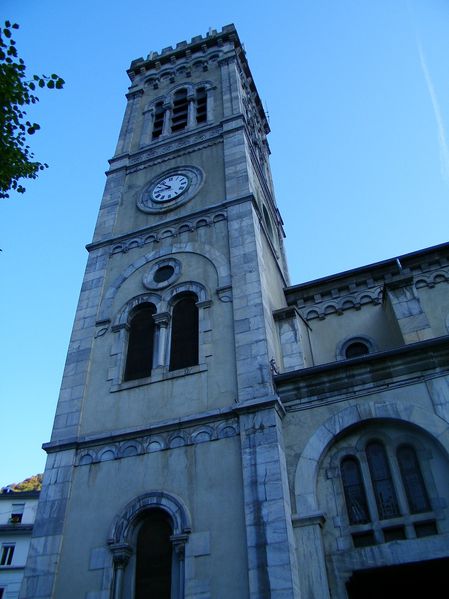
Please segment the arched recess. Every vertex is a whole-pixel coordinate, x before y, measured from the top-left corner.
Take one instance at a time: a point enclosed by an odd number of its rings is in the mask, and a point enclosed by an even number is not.
[[[139,269],[149,263],[168,255],[173,256],[180,253],[197,254],[212,264],[217,274],[217,288],[229,286],[231,282],[230,273],[230,266],[224,255],[211,246],[197,243],[199,242],[190,242],[188,250],[186,243],[178,242],[154,252],[150,252],[132,262],[112,283],[107,290],[105,294],[100,308],[98,322],[110,321],[112,308],[115,297],[118,291],[128,278],[132,275]]]
[[[115,519],[111,527],[108,541],[108,545],[112,555],[113,564],[112,599],[122,599],[134,596],[135,575],[138,532],[148,514],[162,511],[166,514],[171,530],[170,541],[172,545],[172,582],[171,599],[183,599],[185,586],[185,546],[188,541],[191,530],[191,518],[186,506],[177,496],[160,491],[152,491],[136,498],[129,502]]]
[[[310,438],[303,451],[297,465],[294,485],[296,504],[296,515],[300,518],[305,518],[313,516],[319,513],[319,507],[317,495],[317,477],[321,459],[333,442],[349,428],[377,419],[401,421],[412,425],[427,433],[441,446],[449,457],[449,425],[441,418],[415,405],[392,403],[377,403],[373,401],[345,408],[328,419],[318,428]]]

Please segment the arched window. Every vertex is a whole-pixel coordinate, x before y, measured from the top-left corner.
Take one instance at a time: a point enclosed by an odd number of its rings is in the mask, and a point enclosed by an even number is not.
[[[156,139],[161,136],[163,131],[164,115],[164,109],[163,102],[161,101],[155,104],[154,113],[153,129],[152,134],[152,139]]]
[[[359,340],[355,342],[351,343],[346,347],[345,352],[345,357],[348,359],[357,357],[365,355],[369,353],[369,349],[367,345]]]
[[[188,292],[187,293],[179,295],[172,312],[171,340],[170,353],[170,363],[169,368],[171,371],[192,366],[198,364],[198,342],[199,338],[198,333],[198,309],[196,305],[197,299],[195,294]]]
[[[411,445],[401,445],[397,451],[397,458],[401,474],[403,484],[406,494],[409,507],[411,513],[417,513],[426,512],[431,509],[430,503],[415,450]]]
[[[181,89],[176,91],[173,98],[172,117],[171,131],[176,132],[185,129],[187,125],[188,119],[188,110],[187,89]]]
[[[153,355],[154,321],[153,316],[156,311],[155,305],[148,303],[144,303],[137,306],[131,316],[129,327],[128,346],[124,377],[125,381],[138,379],[150,376],[152,367]]]
[[[135,599],[171,599],[172,593],[172,544],[170,538],[173,532],[169,516],[163,509],[151,509],[146,514],[138,532],[136,546]]]
[[[207,121],[207,93],[205,87],[201,87],[196,89],[196,120],[197,124],[199,124]]]
[[[366,447],[366,454],[372,483],[380,519],[394,518],[400,515],[396,494],[386,453],[384,446],[378,441],[370,441]]]
[[[346,505],[350,524],[361,524],[369,522],[370,520],[365,490],[358,460],[352,456],[347,456],[342,461],[340,466]]]

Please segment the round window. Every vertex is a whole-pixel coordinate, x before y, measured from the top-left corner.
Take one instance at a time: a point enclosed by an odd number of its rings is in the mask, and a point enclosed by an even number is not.
[[[167,281],[174,273],[174,267],[170,265],[165,265],[160,267],[155,271],[153,279],[155,283],[161,283]]]

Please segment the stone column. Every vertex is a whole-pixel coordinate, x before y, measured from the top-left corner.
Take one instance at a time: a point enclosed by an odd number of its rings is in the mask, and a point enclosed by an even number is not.
[[[166,356],[167,352],[168,332],[168,328],[171,316],[167,311],[163,313],[156,314],[153,316],[156,328],[154,339],[153,364],[153,368],[161,367],[166,365],[167,360]]]
[[[188,129],[195,127],[196,123],[195,97],[196,96],[192,93],[187,96],[188,105],[187,126]]]
[[[173,548],[173,569],[172,567],[173,574],[176,578],[172,580],[173,590],[171,595],[180,599],[184,599],[185,595],[185,546],[188,540],[189,536],[188,534],[177,534],[170,537]]]
[[[168,102],[166,102],[163,107],[164,109],[164,119],[162,132],[162,136],[169,135],[171,131],[171,120],[172,108],[172,104]]]
[[[132,549],[128,544],[122,543],[119,543],[109,546],[113,556],[114,569],[113,580],[113,592],[112,599],[122,599],[123,587],[124,572],[132,553]]]

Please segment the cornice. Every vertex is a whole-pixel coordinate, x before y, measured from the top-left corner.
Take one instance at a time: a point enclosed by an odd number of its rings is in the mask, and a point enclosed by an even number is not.
[[[131,154],[122,154],[109,160],[110,168],[106,173],[106,175],[114,174],[120,170],[126,169],[127,173],[132,173],[152,165],[160,163],[172,159],[174,153],[178,156],[190,153],[217,143],[221,143],[222,125],[200,129],[196,127],[194,131],[186,132],[182,134],[178,134],[175,139],[173,135],[163,141],[156,142]]]
[[[396,386],[410,385],[420,381],[449,373],[449,335],[411,344],[387,351],[375,353],[347,360],[334,362],[285,373],[274,376],[274,383],[287,412],[305,408],[314,405],[318,406],[334,401],[357,397],[375,392],[382,388],[390,389]]]
[[[231,206],[240,204],[249,201],[256,205],[256,201],[253,195],[249,194],[232,200],[220,202],[211,206],[190,212],[182,216],[178,216],[166,219],[163,223],[159,223],[142,228],[123,235],[110,237],[86,245],[86,249],[91,252],[104,247],[123,245],[122,249],[117,248],[114,252],[114,247],[111,248],[111,253],[116,253],[129,250],[147,243],[154,242],[159,242],[161,239],[160,233],[166,230],[173,229],[173,235],[178,235],[185,231],[178,231],[182,225],[190,223],[190,231],[199,228],[197,223],[206,217],[208,224],[213,224],[227,218],[226,213],[226,209]],[[136,243],[130,244],[136,239]]]

